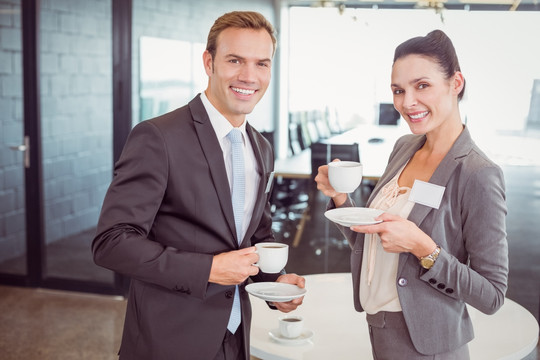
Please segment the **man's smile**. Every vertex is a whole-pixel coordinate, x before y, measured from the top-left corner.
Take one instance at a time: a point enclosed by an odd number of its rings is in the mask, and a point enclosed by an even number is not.
[[[249,89],[245,89],[236,87],[231,87],[232,90],[240,94],[245,95],[252,95],[254,94],[256,90]]]

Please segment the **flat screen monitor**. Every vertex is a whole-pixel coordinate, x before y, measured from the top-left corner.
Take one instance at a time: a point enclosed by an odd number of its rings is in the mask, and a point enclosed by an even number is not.
[[[378,124],[381,125],[398,125],[400,117],[400,116],[399,112],[395,109],[393,104],[391,103],[380,103],[379,108],[379,119]]]

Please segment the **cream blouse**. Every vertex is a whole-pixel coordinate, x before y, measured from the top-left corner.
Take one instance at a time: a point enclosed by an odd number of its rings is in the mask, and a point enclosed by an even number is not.
[[[396,284],[397,278],[397,272],[399,257],[399,253],[388,253],[382,247],[380,238],[378,234],[366,234],[365,237],[363,258],[361,270],[360,285],[360,301],[363,308],[368,314],[374,314],[380,311],[397,312],[402,310],[398,297]],[[414,203],[408,200],[411,189],[408,187],[399,187],[398,180],[405,166],[404,166],[378,193],[369,207],[379,209],[391,214],[397,215],[403,218],[407,218],[411,211]]]

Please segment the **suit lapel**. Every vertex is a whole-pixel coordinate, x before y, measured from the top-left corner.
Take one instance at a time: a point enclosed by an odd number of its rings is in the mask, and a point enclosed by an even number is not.
[[[257,197],[253,211],[253,214],[245,236],[243,242],[251,238],[257,227],[259,222],[253,219],[259,219],[266,203],[265,194],[265,190],[267,179],[267,175],[268,169],[266,169],[265,162],[263,161],[261,145],[254,134],[254,130],[249,123],[246,126],[246,131],[250,140],[257,163],[257,167],[260,179],[256,195]]]
[[[231,232],[233,236],[230,239],[232,244],[235,248],[238,246],[236,240],[236,232],[232,207],[232,202],[229,185],[227,179],[228,179],[223,158],[223,153],[216,135],[199,95],[189,103],[190,109],[193,117],[195,130],[199,139],[203,152],[208,164],[213,183],[215,187],[220,204],[221,209]]]

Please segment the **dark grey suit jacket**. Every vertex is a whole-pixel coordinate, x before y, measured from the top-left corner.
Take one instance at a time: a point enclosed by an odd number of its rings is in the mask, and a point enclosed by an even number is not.
[[[223,341],[236,287],[208,283],[213,255],[246,247],[262,241],[274,241],[271,229],[269,194],[264,190],[274,164],[273,151],[268,141],[247,123],[247,132],[253,147],[261,178],[251,222],[241,245],[237,244],[231,197],[221,148],[199,95],[187,105],[157,118],[142,122],[132,130],[119,160],[115,166],[114,177],[106,195],[92,247],[95,262],[99,265],[132,277],[120,354],[123,359],[212,359]],[[248,336],[250,331],[251,309],[249,298],[243,284],[239,287],[242,304],[243,330],[245,341],[245,353],[249,354]],[[253,281],[275,281],[278,275],[260,274]]]
[[[466,309],[466,303],[487,314],[492,314],[502,306],[507,287],[508,269],[508,250],[505,221],[507,211],[505,197],[504,179],[501,169],[487,158],[474,143],[467,128],[465,128],[428,182],[446,187],[439,209],[435,209],[424,205],[415,204],[408,218],[433,239],[441,248],[441,252],[434,266],[428,271],[424,270],[415,256],[409,253],[400,253],[396,282],[399,298],[410,335],[418,352],[429,355],[455,350],[474,338],[471,320]],[[397,141],[385,171],[368,200],[368,207],[380,190],[401,168],[425,142],[425,135],[406,135]],[[347,228],[340,227],[352,246],[351,265],[353,280],[355,309],[362,311],[359,296],[360,271],[364,246],[364,235],[352,232]],[[343,206],[354,206],[350,201]]]

